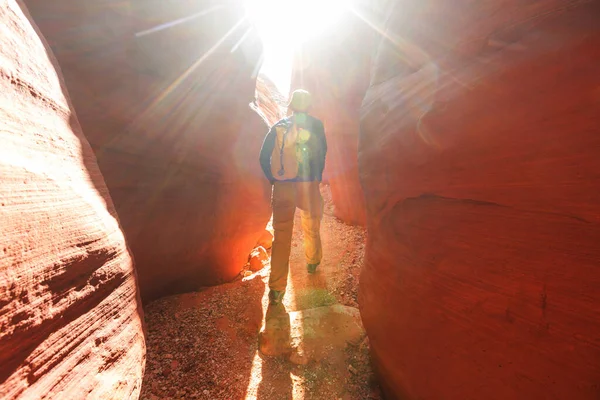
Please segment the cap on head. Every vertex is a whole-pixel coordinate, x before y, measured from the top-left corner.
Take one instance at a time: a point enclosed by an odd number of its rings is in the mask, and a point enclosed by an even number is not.
[[[308,91],[299,89],[293,92],[288,106],[295,112],[307,112],[312,104],[312,96]]]

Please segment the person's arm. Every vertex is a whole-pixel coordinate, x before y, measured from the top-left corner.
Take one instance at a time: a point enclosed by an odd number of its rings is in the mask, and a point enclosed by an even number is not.
[[[323,123],[319,121],[318,128],[321,141],[320,146],[321,144],[321,156],[320,163],[319,167],[320,167],[319,173],[320,181],[322,181],[323,171],[324,173],[325,164],[327,149],[327,142],[325,134],[324,129]]]
[[[261,167],[266,178],[272,183],[274,182],[274,178],[271,171],[271,158],[272,154],[275,144],[276,135],[276,131],[275,127],[272,127],[266,136],[262,145],[259,158]]]

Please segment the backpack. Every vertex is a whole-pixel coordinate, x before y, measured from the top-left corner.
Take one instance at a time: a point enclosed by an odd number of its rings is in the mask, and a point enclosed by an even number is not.
[[[271,159],[271,171],[274,178],[279,181],[290,180],[294,179],[299,175],[299,168],[308,166],[308,161],[310,157],[308,146],[306,144],[312,134],[306,129],[298,127],[296,123],[289,122],[289,124],[276,126],[276,138]]]

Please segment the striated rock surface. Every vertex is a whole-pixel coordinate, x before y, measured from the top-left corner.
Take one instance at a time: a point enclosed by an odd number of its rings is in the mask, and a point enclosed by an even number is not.
[[[91,149],[82,132],[61,81],[61,73],[50,51],[38,34],[23,4],[10,0],[0,4],[0,153],[0,397],[4,399],[84,399],[136,399],[139,395],[145,360],[142,314],[133,266],[113,205]]]
[[[273,125],[285,116],[287,109],[287,98],[281,94],[273,82],[267,77],[261,74],[257,77],[256,100],[254,108],[263,118],[268,123],[269,127]]]
[[[600,395],[600,246],[600,127],[598,118],[600,107],[600,10],[597,2],[549,1],[476,2],[397,1],[376,56],[370,87],[362,104],[359,168],[367,202],[369,236],[365,264],[361,277],[361,312],[385,391],[391,399],[597,399]]]
[[[377,8],[372,4],[360,7],[356,6],[356,12],[347,11],[335,25],[321,35],[304,44],[296,56],[292,80],[292,89],[303,88],[310,91],[314,98],[313,114],[324,121],[328,145],[328,149],[324,179],[330,183],[335,216],[348,223],[364,225],[366,221],[364,198],[358,176],[358,163],[357,159],[359,124],[359,111],[364,94],[368,87],[372,57],[380,36],[365,20],[371,22],[379,18],[375,12]]]
[[[262,118],[251,109],[261,48],[258,38],[243,18],[242,3],[180,0],[167,2],[155,0],[109,1],[28,0],[32,14],[57,55],[82,126],[95,152],[136,262],[142,296],[144,302],[169,293],[186,291],[232,279],[239,273],[269,218],[269,187],[256,160],[267,127]]]

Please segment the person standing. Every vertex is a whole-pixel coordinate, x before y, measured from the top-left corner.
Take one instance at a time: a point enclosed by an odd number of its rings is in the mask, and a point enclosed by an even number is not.
[[[273,186],[272,197],[274,239],[272,247],[271,268],[269,283],[269,297],[271,304],[280,304],[283,298],[287,283],[295,210],[300,207],[304,240],[304,247],[308,273],[314,274],[322,259],[322,250],[320,234],[320,226],[323,215],[323,201],[319,188],[325,165],[327,146],[323,122],[308,114],[312,104],[311,94],[304,90],[295,90],[292,95],[288,106],[294,114],[279,121],[270,129],[265,138],[260,153],[260,164],[265,175]]]

